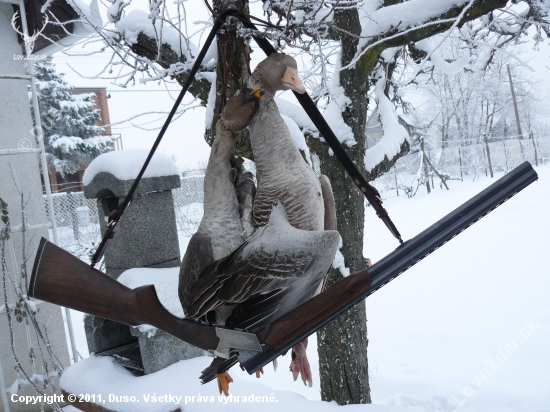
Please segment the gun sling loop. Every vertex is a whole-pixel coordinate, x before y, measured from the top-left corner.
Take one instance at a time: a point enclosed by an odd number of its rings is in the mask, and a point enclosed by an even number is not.
[[[110,213],[106,231],[99,246],[93,256],[91,262],[92,269],[102,257],[107,243],[114,235],[114,230],[119,220],[131,201],[134,193],[157,148],[173,118],[182,100],[190,86],[209,48],[222,25],[229,16],[239,19],[246,28],[258,31],[257,27],[251,22],[248,16],[235,9],[230,9],[216,16],[213,27],[194,63],[186,81],[155,141],[141,169],[124,199],[119,206]],[[375,210],[378,217],[382,220],[393,235],[402,245],[403,241],[400,234],[384,208],[378,191],[367,182],[349,156],[336,136],[319,111],[316,105],[307,93],[301,94],[294,92],[295,96],[333,152],[342,164],[352,180],[361,191]],[[268,56],[276,51],[269,41],[263,37],[253,36],[257,44]]]

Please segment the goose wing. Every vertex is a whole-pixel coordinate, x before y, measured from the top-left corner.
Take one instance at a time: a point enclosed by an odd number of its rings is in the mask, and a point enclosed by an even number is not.
[[[231,254],[209,266],[199,277],[191,288],[187,312],[189,317],[199,317],[223,304],[241,303],[253,298],[243,306],[249,314],[251,309],[263,302],[266,309],[269,305],[269,312],[273,311],[282,295],[275,290],[292,289],[298,285],[316,288],[330,266],[339,245],[340,237],[336,231],[317,232],[298,230],[289,225],[273,208],[269,224],[257,230],[253,235]]]
[[[209,237],[201,233],[197,232],[191,238],[181,264],[180,268],[178,292],[179,298],[185,312],[190,299],[190,292],[193,285],[199,276],[208,266],[214,262],[214,258]]]

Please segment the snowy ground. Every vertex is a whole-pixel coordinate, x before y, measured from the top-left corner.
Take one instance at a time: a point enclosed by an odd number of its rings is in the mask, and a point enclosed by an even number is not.
[[[410,411],[509,411],[550,412],[550,264],[548,235],[550,231],[550,165],[536,169],[541,179],[366,300],[369,340],[369,368],[373,405],[347,406],[344,410],[364,410],[373,412]],[[232,371],[231,393],[236,396],[263,395],[274,400],[260,404],[218,400],[215,384],[201,386],[197,378],[209,361],[205,358],[183,361],[153,375],[135,378],[106,358],[90,358],[70,368],[63,377],[65,388],[78,392],[126,395],[135,395],[142,401],[138,404],[118,403],[115,409],[129,411],[171,411],[175,404],[145,402],[144,394],[182,396],[181,404],[184,411],[207,411],[221,403],[228,410],[250,410],[259,406],[267,411],[337,410],[339,406],[320,402],[318,370],[314,351],[310,351],[314,376],[314,388],[306,388],[299,382],[293,382],[287,370],[289,359],[281,357],[277,373],[269,366],[261,379],[249,376],[236,366]],[[386,199],[385,206],[405,239],[412,237],[490,184],[491,178],[473,182],[450,182],[451,191],[437,190],[428,196],[421,188],[415,198],[397,197]],[[365,255],[376,262],[398,245],[370,208],[366,211],[365,234]],[[76,340],[81,354],[88,354],[82,328]],[[197,402],[199,396],[213,396],[212,402]],[[76,313],[74,323],[80,323]]]

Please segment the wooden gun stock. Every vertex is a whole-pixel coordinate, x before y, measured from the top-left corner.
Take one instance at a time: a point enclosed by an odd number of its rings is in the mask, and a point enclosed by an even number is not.
[[[166,310],[159,300],[154,285],[147,285],[131,289],[92,267],[42,237],[35,261],[30,284],[29,293],[31,297],[133,326],[144,324],[150,324],[204,350],[216,350],[220,341],[216,333],[216,328],[176,317]]]
[[[539,178],[529,162],[525,162],[477,195],[413,238],[401,245],[394,251],[368,269],[356,273],[345,278],[327,290],[316,296],[282,317],[257,334],[263,344],[263,352],[253,356],[249,353],[240,354],[239,359],[240,363],[249,373],[253,373],[299,342],[319,329],[337,316],[374,292],[433,252],[533,182]]]

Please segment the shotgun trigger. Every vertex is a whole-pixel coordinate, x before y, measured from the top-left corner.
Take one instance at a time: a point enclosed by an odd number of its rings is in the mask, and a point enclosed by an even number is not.
[[[108,217],[108,225],[110,226],[114,221],[118,220],[119,213],[118,212],[118,208],[116,208],[111,211]]]

